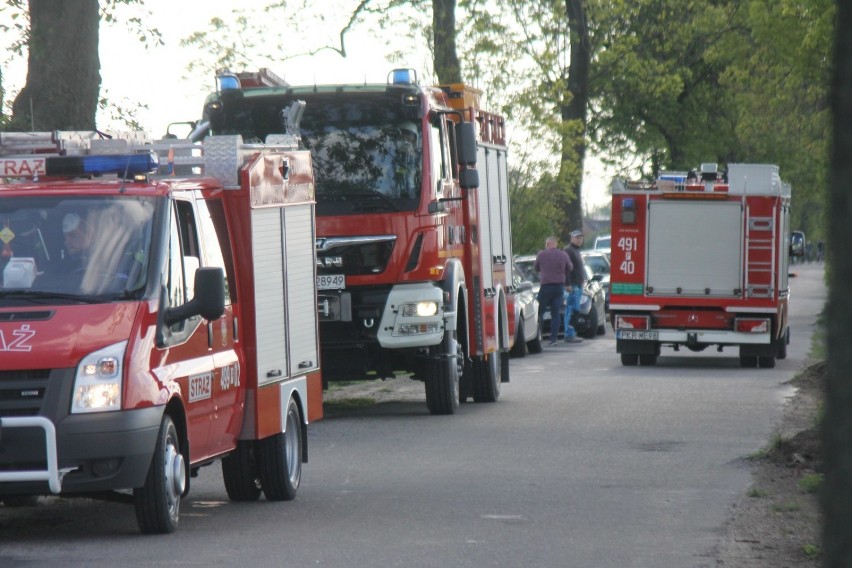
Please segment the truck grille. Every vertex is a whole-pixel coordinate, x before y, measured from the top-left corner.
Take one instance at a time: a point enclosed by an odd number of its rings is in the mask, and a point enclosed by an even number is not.
[[[39,415],[47,388],[51,372],[50,370],[12,370],[10,371],[0,371],[0,417],[29,416]]]
[[[390,260],[394,247],[396,237],[391,235],[372,237],[341,237],[321,238],[317,240],[317,273],[322,274],[343,274],[347,276],[377,274],[384,272]]]

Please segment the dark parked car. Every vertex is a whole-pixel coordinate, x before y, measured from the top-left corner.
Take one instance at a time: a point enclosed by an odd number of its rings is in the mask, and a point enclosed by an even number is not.
[[[790,240],[789,255],[791,264],[801,263],[804,262],[806,241],[805,233],[801,231],[792,231],[790,234]]]
[[[594,274],[591,268],[586,264],[586,281],[581,299],[579,311],[572,314],[571,324],[579,335],[586,338],[592,338],[596,336],[605,334],[606,330],[606,296],[601,281],[603,276]]]
[[[590,338],[604,334],[606,330],[605,293],[600,282],[602,277],[593,273],[589,265],[585,266],[587,278],[580,304],[580,310],[572,314],[571,324],[580,336]],[[537,293],[540,286],[539,274],[533,269],[534,255],[517,256],[513,262],[534,284],[534,289]],[[546,307],[540,307],[542,333],[550,335],[550,310]],[[565,334],[561,324],[564,317],[564,303],[560,315],[559,320],[558,337]]]
[[[512,270],[512,283],[516,290],[515,299],[515,340],[510,355],[517,357],[522,357],[529,353],[540,353],[542,349],[542,334],[539,319],[539,306],[537,298],[537,290],[534,290],[535,284],[514,264]]]

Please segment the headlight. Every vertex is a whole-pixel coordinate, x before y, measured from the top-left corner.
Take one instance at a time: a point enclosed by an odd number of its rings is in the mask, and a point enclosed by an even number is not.
[[[120,410],[121,404],[122,363],[127,345],[127,341],[123,341],[89,354],[83,358],[77,368],[74,384],[71,408],[71,414]]]
[[[416,316],[421,317],[428,317],[433,316],[437,313],[438,309],[437,303],[433,301],[421,301],[423,302],[411,303],[402,305],[400,311],[400,315],[404,317],[412,317]]]

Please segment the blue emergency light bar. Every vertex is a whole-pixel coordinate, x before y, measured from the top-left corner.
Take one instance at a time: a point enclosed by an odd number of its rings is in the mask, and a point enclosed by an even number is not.
[[[395,85],[413,85],[417,83],[416,71],[413,69],[394,69],[390,74],[389,78],[391,83]]]
[[[152,152],[131,154],[72,156],[48,157],[45,161],[45,175],[58,177],[115,174],[125,178],[156,172],[159,166],[158,156]]]
[[[216,76],[217,88],[218,92],[230,90],[240,90],[241,86],[241,82],[237,75],[229,73],[224,73]]]

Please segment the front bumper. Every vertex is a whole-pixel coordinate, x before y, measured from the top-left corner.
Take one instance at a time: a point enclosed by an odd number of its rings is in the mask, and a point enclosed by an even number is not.
[[[81,493],[134,488],[143,486],[153,456],[164,406],[135,410],[64,416],[55,421],[43,416],[0,418],[0,494],[16,494]]]

